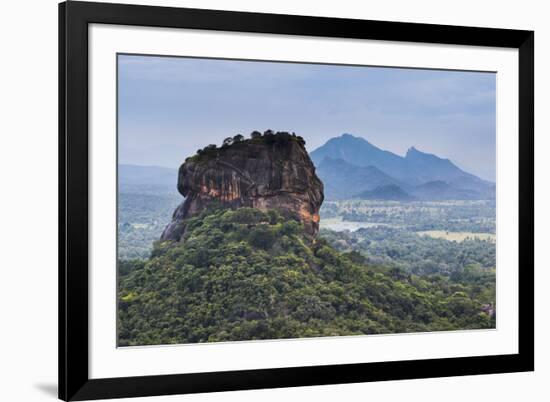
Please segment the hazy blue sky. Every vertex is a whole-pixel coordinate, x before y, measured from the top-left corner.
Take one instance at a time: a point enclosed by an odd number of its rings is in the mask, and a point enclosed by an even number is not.
[[[199,148],[211,143],[220,145],[224,138],[240,132],[246,136],[253,130],[293,131],[305,138],[308,150],[312,151],[333,137],[348,133],[363,137],[378,147],[403,155],[409,147],[450,159],[463,169],[489,180],[495,180],[495,152],[496,76],[492,73],[482,73],[262,62],[120,55],[119,60],[119,163],[176,167]]]

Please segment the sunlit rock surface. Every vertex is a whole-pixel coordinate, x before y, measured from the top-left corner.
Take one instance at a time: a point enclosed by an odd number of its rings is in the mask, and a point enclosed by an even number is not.
[[[222,147],[209,146],[187,160],[181,165],[178,175],[178,190],[186,199],[176,208],[171,222],[162,233],[161,240],[179,241],[185,233],[185,220],[198,214],[210,205],[214,204],[229,208],[248,207],[257,208],[261,210],[276,209],[290,218],[296,219],[303,223],[306,232],[314,237],[319,231],[319,210],[324,199],[323,184],[315,173],[315,168],[306,150],[303,139],[292,134],[267,132],[262,135],[258,133],[251,139],[235,140],[227,139]]]

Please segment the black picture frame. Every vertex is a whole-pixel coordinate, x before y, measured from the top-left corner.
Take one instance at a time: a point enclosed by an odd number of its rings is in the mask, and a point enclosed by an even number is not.
[[[530,31],[392,22],[253,13],[70,1],[59,5],[59,398],[65,400],[82,400],[282,387],[482,374],[528,371],[534,370],[534,32]],[[88,322],[88,104],[88,27],[91,23],[195,29],[380,40],[514,48],[519,50],[519,262],[519,342],[517,354],[303,367],[97,379],[89,379]]]

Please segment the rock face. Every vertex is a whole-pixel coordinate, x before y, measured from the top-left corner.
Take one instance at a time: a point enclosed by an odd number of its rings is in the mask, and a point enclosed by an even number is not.
[[[324,198],[323,184],[315,173],[315,168],[305,148],[303,139],[287,133],[273,133],[269,131],[262,135],[256,131],[252,139],[243,140],[242,137],[228,138],[220,149],[210,144],[196,155],[187,159],[180,167],[178,175],[178,190],[186,199],[176,208],[171,222],[164,230],[160,240],[180,241],[185,232],[185,220],[198,214],[209,206],[214,204],[229,208],[250,207],[262,210],[277,209],[286,216],[301,221],[307,233],[314,236],[319,232],[319,210]]]

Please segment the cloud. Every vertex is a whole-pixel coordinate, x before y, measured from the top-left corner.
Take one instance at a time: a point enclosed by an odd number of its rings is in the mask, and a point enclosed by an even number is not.
[[[293,130],[306,138],[310,151],[330,138],[348,132],[363,136],[373,143],[397,153],[404,153],[409,146],[414,145],[425,151],[447,157],[484,178],[494,179],[496,80],[494,73],[459,72],[393,68],[353,67],[307,64],[239,61],[165,57],[119,56],[119,86],[120,160],[128,163],[176,166],[186,157],[205,144],[221,142],[223,138],[238,132],[247,133],[255,129]],[[467,151],[474,146],[476,153]]]

